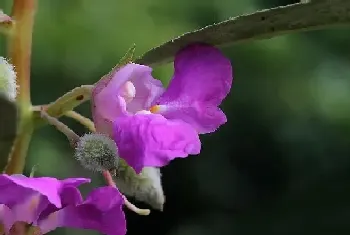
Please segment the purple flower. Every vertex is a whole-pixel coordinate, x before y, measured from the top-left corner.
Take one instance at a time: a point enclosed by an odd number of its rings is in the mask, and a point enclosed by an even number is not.
[[[152,68],[145,66],[131,63],[115,71],[97,83],[93,91],[92,98],[93,117],[97,131],[107,134],[114,139],[118,147],[119,155],[138,173],[146,166],[160,167],[167,164],[176,157],[185,157],[191,154],[199,154],[201,146],[198,134],[214,132],[218,127],[227,121],[226,117],[222,110],[218,107],[230,91],[233,79],[231,63],[219,50],[211,46],[203,44],[194,44],[184,48],[176,55],[174,64],[175,72],[166,91],[160,81],[155,79],[151,76]]]
[[[6,234],[12,229],[24,222],[33,226],[42,234],[49,232],[58,227],[66,227],[88,229],[96,230],[109,235],[126,235],[126,226],[125,217],[122,208],[124,201],[121,195],[117,189],[109,186],[96,189],[91,192],[84,201],[77,187],[81,184],[90,182],[90,179],[80,178],[71,178],[63,180],[48,177],[28,178],[22,175],[14,175],[10,176],[3,174],[0,177],[0,189],[2,193],[0,196],[0,219]]]

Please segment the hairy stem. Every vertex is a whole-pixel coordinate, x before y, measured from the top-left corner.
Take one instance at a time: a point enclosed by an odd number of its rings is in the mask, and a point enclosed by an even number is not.
[[[10,59],[15,68],[17,75],[18,93],[16,98],[19,109],[19,131],[12,150],[9,157],[8,163],[4,171],[8,174],[13,174],[22,173],[25,165],[25,160],[33,131],[32,112],[30,94],[30,73],[31,57],[32,37],[34,21],[34,17],[37,5],[37,0],[14,0],[13,2],[12,17],[16,23],[13,27],[11,34],[8,35],[8,50]]]
[[[9,37],[9,54],[11,61],[15,68],[17,75],[17,83],[19,87],[17,99],[21,109],[25,109],[25,111],[28,111],[31,105],[30,94],[30,73],[31,57],[32,37],[34,21],[34,16],[36,11],[37,1],[35,0],[14,0],[13,5],[12,18],[15,20],[16,24],[14,25],[13,32]]]
[[[50,116],[44,111],[41,112],[41,117],[45,120],[51,125],[64,134],[65,134],[68,139],[74,148],[79,139],[79,136],[72,130],[66,125],[58,120],[59,119]]]

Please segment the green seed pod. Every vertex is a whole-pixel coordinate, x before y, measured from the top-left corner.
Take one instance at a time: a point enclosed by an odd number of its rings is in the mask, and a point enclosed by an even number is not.
[[[125,195],[133,197],[137,200],[147,203],[154,208],[162,211],[165,200],[165,198],[161,182],[161,176],[159,168],[149,167],[145,167],[140,174],[136,174],[136,172],[121,158],[116,169],[116,175],[114,178],[116,184],[119,190]]]
[[[101,172],[105,170],[113,170],[117,167],[119,159],[117,147],[114,141],[107,136],[102,134],[92,133],[94,134],[86,134],[80,138],[77,144],[75,151],[75,158],[80,162],[82,166],[89,170]]]

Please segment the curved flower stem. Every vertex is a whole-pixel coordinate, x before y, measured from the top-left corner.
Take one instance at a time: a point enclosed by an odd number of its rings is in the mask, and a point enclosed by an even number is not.
[[[73,147],[74,147],[79,139],[79,136],[72,130],[66,125],[58,120],[59,119],[50,116],[44,111],[41,112],[41,117],[45,120],[51,125],[55,126],[57,129],[58,130],[64,134],[65,134],[68,139]]]
[[[96,130],[93,121],[88,118],[87,118],[80,114],[72,110],[65,113],[65,116],[69,117],[77,121],[81,124],[88,128],[92,133],[96,132]]]
[[[133,204],[127,200],[127,199],[123,194],[124,202],[125,205],[129,210],[133,211],[139,215],[146,216],[150,214],[150,210],[148,209],[141,209],[137,207]]]
[[[8,35],[9,51],[9,57],[16,70],[17,76],[17,83],[19,87],[18,94],[16,98],[19,109],[19,131],[12,150],[9,157],[8,163],[5,169],[6,174],[11,174],[22,173],[25,165],[25,160],[33,131],[32,112],[30,94],[30,73],[31,55],[32,37],[34,21],[34,17],[37,5],[37,0],[14,0],[13,3],[12,17],[16,22],[11,30],[11,34]]]
[[[150,214],[150,210],[148,209],[141,209],[137,207],[133,204],[127,200],[127,198],[123,195],[122,195],[123,197],[125,206],[132,211],[140,215],[146,216]],[[103,173],[102,173],[108,185],[113,187],[117,188],[113,180],[113,178],[110,172],[108,171],[103,171]]]

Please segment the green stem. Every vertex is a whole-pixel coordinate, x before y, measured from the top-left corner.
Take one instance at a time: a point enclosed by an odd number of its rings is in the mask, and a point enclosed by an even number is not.
[[[5,173],[10,175],[13,174],[18,174],[22,173],[25,166],[25,160],[29,146],[34,129],[32,124],[30,124],[25,127],[21,129],[24,130],[19,132],[9,157],[8,163],[5,169]]]
[[[77,106],[86,101],[90,99],[93,86],[91,85],[83,85],[81,86],[76,88],[72,90],[56,100],[56,101],[50,104],[46,107],[46,111],[50,116],[55,117],[59,117],[63,115],[67,112],[72,110]]]
[[[80,114],[74,111],[69,111],[65,113],[65,116],[69,117],[77,121],[88,129],[90,132],[95,133],[96,131],[94,123],[91,119],[87,118]]]
[[[13,0],[12,17],[16,21],[12,33],[8,36],[9,50],[9,57],[16,70],[17,76],[17,85],[19,86],[18,93],[16,98],[19,109],[19,131],[16,139],[5,170],[6,174],[13,174],[22,173],[25,165],[25,160],[30,142],[33,131],[33,123],[32,118],[33,114],[30,96],[30,70],[31,60],[32,38],[34,20],[37,4],[37,0]]]
[[[90,99],[93,86],[91,85],[85,85],[75,88],[61,97],[55,101],[47,105],[33,106],[33,112],[34,110],[33,116],[35,128],[39,128],[43,126],[48,123],[41,117],[42,110],[46,111],[49,116],[56,118],[58,118],[64,115],[68,112],[72,110],[84,102]]]

